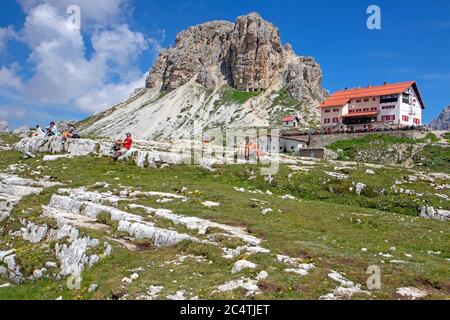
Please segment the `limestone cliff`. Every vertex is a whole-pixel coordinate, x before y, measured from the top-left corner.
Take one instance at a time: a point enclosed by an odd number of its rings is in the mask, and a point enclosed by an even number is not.
[[[304,127],[310,127],[317,124],[318,106],[327,94],[322,88],[322,70],[312,57],[302,57],[295,54],[290,45],[282,45],[278,29],[255,13],[244,16],[238,17],[236,22],[218,21],[208,22],[188,29],[179,33],[173,47],[162,50],[146,80],[145,87],[136,91],[129,100],[103,113],[94,116],[81,123],[84,132],[106,136],[114,135],[130,131],[139,138],[164,140],[188,138],[192,135],[195,123],[197,130],[213,128],[272,127],[280,125],[281,116],[294,113],[298,113]]]

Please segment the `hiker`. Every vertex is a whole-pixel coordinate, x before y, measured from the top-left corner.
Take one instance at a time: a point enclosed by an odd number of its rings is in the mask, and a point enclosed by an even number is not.
[[[33,136],[35,137],[39,137],[42,138],[46,137],[46,135],[45,131],[41,128],[39,124],[37,125],[36,126],[36,131]]]
[[[245,153],[244,151],[245,160],[248,161],[250,160],[250,141],[249,137],[246,137],[245,140]]]
[[[133,140],[131,136],[131,133],[127,133],[126,136],[125,140],[122,142],[120,141],[116,141],[114,149],[115,153],[113,157],[113,160],[117,162],[118,158],[125,154],[131,149],[133,142]]]
[[[255,160],[260,160],[260,151],[259,147],[257,143],[253,141],[254,142],[251,142],[249,147],[251,154]]]
[[[53,120],[51,123],[50,121],[50,125],[51,126],[47,127],[47,135],[50,136],[59,136],[60,134],[57,127],[55,122]]]
[[[65,140],[69,139],[67,138],[76,139],[80,139],[80,136],[77,129],[76,128],[74,124],[69,124],[69,128],[68,130],[63,132],[64,141]]]

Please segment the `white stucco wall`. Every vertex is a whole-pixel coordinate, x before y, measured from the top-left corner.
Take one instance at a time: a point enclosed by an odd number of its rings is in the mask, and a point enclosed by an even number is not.
[[[339,112],[333,112],[338,107],[323,108],[321,111],[321,127],[324,129],[332,128],[336,127],[336,123],[333,123],[333,118],[339,118],[339,124],[342,124],[342,116],[350,113],[349,110],[355,110],[355,112],[372,112],[375,107],[379,113],[377,119],[378,122],[382,122],[391,123],[396,125],[399,124],[405,126],[410,126],[414,125],[414,119],[419,119],[422,125],[422,115],[423,111],[422,106],[413,87],[408,89],[411,93],[411,99],[412,105],[402,102],[402,94],[398,95],[397,102],[380,103],[380,97],[360,98],[352,99],[349,104],[339,108]],[[385,116],[395,116],[395,121],[383,121]],[[326,124],[323,120],[330,117],[331,122]],[[394,108],[388,109],[382,109],[387,106],[394,106]],[[408,121],[403,121],[403,116],[408,116]],[[324,111],[328,109],[332,111],[328,113]]]
[[[422,112],[423,114],[422,106],[414,90],[412,90],[411,101],[412,104],[408,104],[403,102],[401,97],[400,99],[398,112],[400,124],[403,125],[413,126],[414,124],[414,119],[419,119],[420,121],[420,126],[422,123]],[[403,116],[407,116],[409,118],[407,122],[403,120]]]

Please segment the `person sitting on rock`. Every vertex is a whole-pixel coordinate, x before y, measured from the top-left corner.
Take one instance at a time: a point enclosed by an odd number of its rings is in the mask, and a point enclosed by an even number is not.
[[[41,128],[39,124],[37,125],[36,126],[36,132],[32,135],[35,137],[45,138],[46,136],[46,135],[45,131]]]
[[[47,127],[47,135],[50,136],[60,136],[60,134],[57,127],[55,122],[53,121],[51,122],[49,127]]]
[[[131,136],[131,133],[127,133],[126,136],[125,140],[123,142],[119,141],[116,141],[115,148],[115,153],[113,157],[113,160],[116,161],[123,155],[127,153],[131,148],[133,143],[133,140]]]
[[[65,140],[69,139],[67,138],[76,139],[80,139],[80,136],[77,129],[76,128],[74,124],[69,124],[69,128],[68,130],[63,132],[64,141]]]

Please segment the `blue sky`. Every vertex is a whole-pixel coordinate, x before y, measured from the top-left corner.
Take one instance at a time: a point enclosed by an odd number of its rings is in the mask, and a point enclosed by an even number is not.
[[[426,123],[437,116],[443,107],[450,104],[450,0],[382,1],[349,0],[343,1],[320,0],[312,1],[232,0],[164,0],[1,0],[0,5],[0,118],[6,119],[14,127],[25,124],[30,125],[62,119],[78,120],[123,100],[136,87],[143,86],[145,77],[160,49],[173,44],[176,34],[187,27],[207,21],[220,19],[234,21],[237,16],[256,11],[279,28],[283,43],[291,43],[297,54],[313,56],[321,65],[324,73],[324,88],[332,92],[342,88],[411,80],[417,80],[427,107],[424,116]],[[66,7],[75,3],[81,7],[81,30],[66,30],[65,23],[68,17]],[[380,5],[382,16],[382,30],[368,30],[366,8],[372,4]]]

